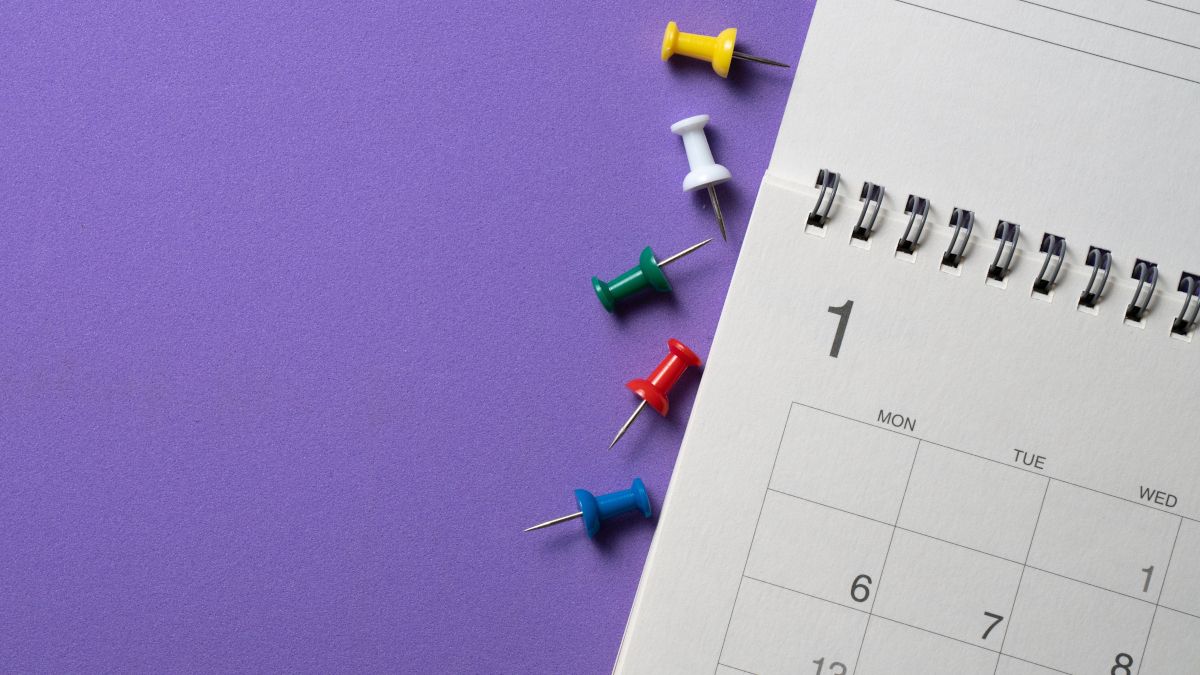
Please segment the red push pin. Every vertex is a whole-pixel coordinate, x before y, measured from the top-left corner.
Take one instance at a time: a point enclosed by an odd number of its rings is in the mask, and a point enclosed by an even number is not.
[[[641,402],[615,436],[609,447],[611,449],[624,434],[648,404],[662,416],[666,416],[669,408],[668,393],[689,366],[702,366],[702,361],[695,353],[682,343],[674,339],[668,339],[669,352],[647,379],[633,379],[625,385],[641,398]]]

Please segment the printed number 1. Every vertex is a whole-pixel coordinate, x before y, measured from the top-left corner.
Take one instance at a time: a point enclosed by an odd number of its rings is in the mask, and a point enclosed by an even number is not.
[[[829,306],[828,311],[840,317],[830,352],[830,356],[834,358],[838,357],[848,321],[853,307],[853,300],[847,300],[844,304],[838,307]]]

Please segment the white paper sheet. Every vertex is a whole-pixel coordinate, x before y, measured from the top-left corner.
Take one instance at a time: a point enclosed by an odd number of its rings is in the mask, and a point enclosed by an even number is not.
[[[1131,0],[1102,6],[1065,0],[1013,2],[841,0],[818,5],[769,172],[764,180],[617,661],[617,673],[1200,673],[1200,439],[1196,419],[1200,338],[1170,334],[1184,295],[1175,288],[1182,270],[1200,271],[1200,238],[1184,205],[1200,171],[1194,157],[1200,132],[1187,124],[1200,107],[1200,50],[1179,44],[1200,41],[1200,9]],[[1161,282],[1143,322],[1125,321],[1136,257],[1159,264]],[[1113,274],[1094,312],[1076,305],[1090,272],[1082,257],[1092,244],[1113,250]],[[915,257],[895,254],[908,193],[930,198],[933,207]],[[958,269],[942,268],[950,209],[973,209],[977,225]],[[1044,257],[1037,247],[1046,231],[1067,238],[1067,259],[1050,295],[1031,292]],[[819,168],[839,171],[844,182],[825,228],[804,226],[818,193],[810,186]],[[986,278],[1001,217],[1023,225],[1018,250],[1003,282]],[[883,209],[867,242],[850,241],[861,207],[858,188],[867,179],[887,188]]]

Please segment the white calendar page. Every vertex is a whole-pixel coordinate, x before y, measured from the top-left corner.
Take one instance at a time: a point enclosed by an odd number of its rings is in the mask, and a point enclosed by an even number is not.
[[[1195,0],[822,0],[816,8],[768,173],[764,178],[615,666],[620,673],[797,673],[813,675],[1097,673],[1103,675],[1200,673],[1200,338],[1170,334],[1184,296],[1177,285],[1185,271],[1200,273],[1200,234],[1189,205],[1200,178],[1200,6]],[[1094,310],[1077,306],[1090,271],[1083,259],[1092,245],[1112,251],[1112,274]],[[1160,280],[1144,319],[1125,321],[1138,259],[1158,264]],[[1051,294],[1031,292],[1044,258],[1038,246],[1047,232],[1066,238],[1065,262]],[[1000,218],[1023,225],[1010,272],[1003,281],[987,280]],[[929,219],[914,257],[896,254],[910,193],[930,200]],[[975,227],[958,269],[941,268],[953,207],[974,212]],[[839,172],[842,184],[825,228],[805,226],[818,195],[812,184],[819,168]],[[886,188],[879,217],[867,242],[851,240],[866,180]]]
[[[957,271],[940,266],[951,228],[933,224],[913,258],[894,253],[906,219],[884,211],[868,244],[850,240],[860,203],[841,196],[824,231],[802,225],[815,200],[815,191],[767,177],[755,208],[754,225],[713,349],[617,665],[618,672],[819,673],[1200,673],[1200,457],[1195,410],[1200,365],[1193,342],[1170,337],[1168,311],[1153,311],[1141,325],[1127,325],[1122,314],[1131,285],[1111,282],[1095,314],[1076,308],[1087,269],[1066,268],[1049,298],[1030,292],[1042,261],[1038,253],[1019,253],[1004,284],[985,280],[994,245],[980,236]],[[831,355],[843,316],[847,316],[836,357]]]
[[[1190,205],[1200,174],[1200,5],[1193,0],[822,0],[817,6],[774,153],[760,191],[617,661],[618,673],[793,673],[814,675],[1095,673],[1102,675],[1200,674],[1200,338],[1171,334],[1185,271],[1200,272],[1200,231]],[[929,218],[914,257],[896,254],[908,194],[930,199]],[[1125,319],[1137,259],[1158,264],[1159,282],[1144,319]],[[1111,276],[1094,310],[1077,303],[1091,271],[1084,258],[1091,245],[1112,251]],[[807,226],[818,168],[840,173],[841,188],[825,227]],[[1045,257],[1038,246],[1047,232],[1067,240],[1062,271],[1049,295],[1031,292]],[[942,268],[953,208],[970,209],[977,221],[958,269]],[[1000,219],[1022,225],[1012,266],[1002,282],[988,279]],[[852,240],[865,180],[886,188],[874,230],[866,241]]]

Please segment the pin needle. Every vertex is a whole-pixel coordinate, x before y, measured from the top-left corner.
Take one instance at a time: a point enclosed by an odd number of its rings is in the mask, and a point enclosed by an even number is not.
[[[553,519],[533,526],[525,529],[524,532],[528,532],[541,529],[582,517],[583,513],[581,510],[572,514]]]
[[[733,51],[732,54],[733,58],[784,68],[790,68],[790,65],[785,63],[761,57],[754,56],[737,51]]]
[[[664,267],[669,264],[688,255],[711,242],[713,238],[709,238],[677,253],[658,263],[659,267]]]
[[[726,229],[723,215],[714,185],[708,185],[707,190],[719,227],[722,238],[727,241]]]
[[[647,404],[646,400],[642,400],[635,409],[632,414],[622,426],[613,439],[607,449],[612,449],[615,445],[626,432],[645,408]]]

